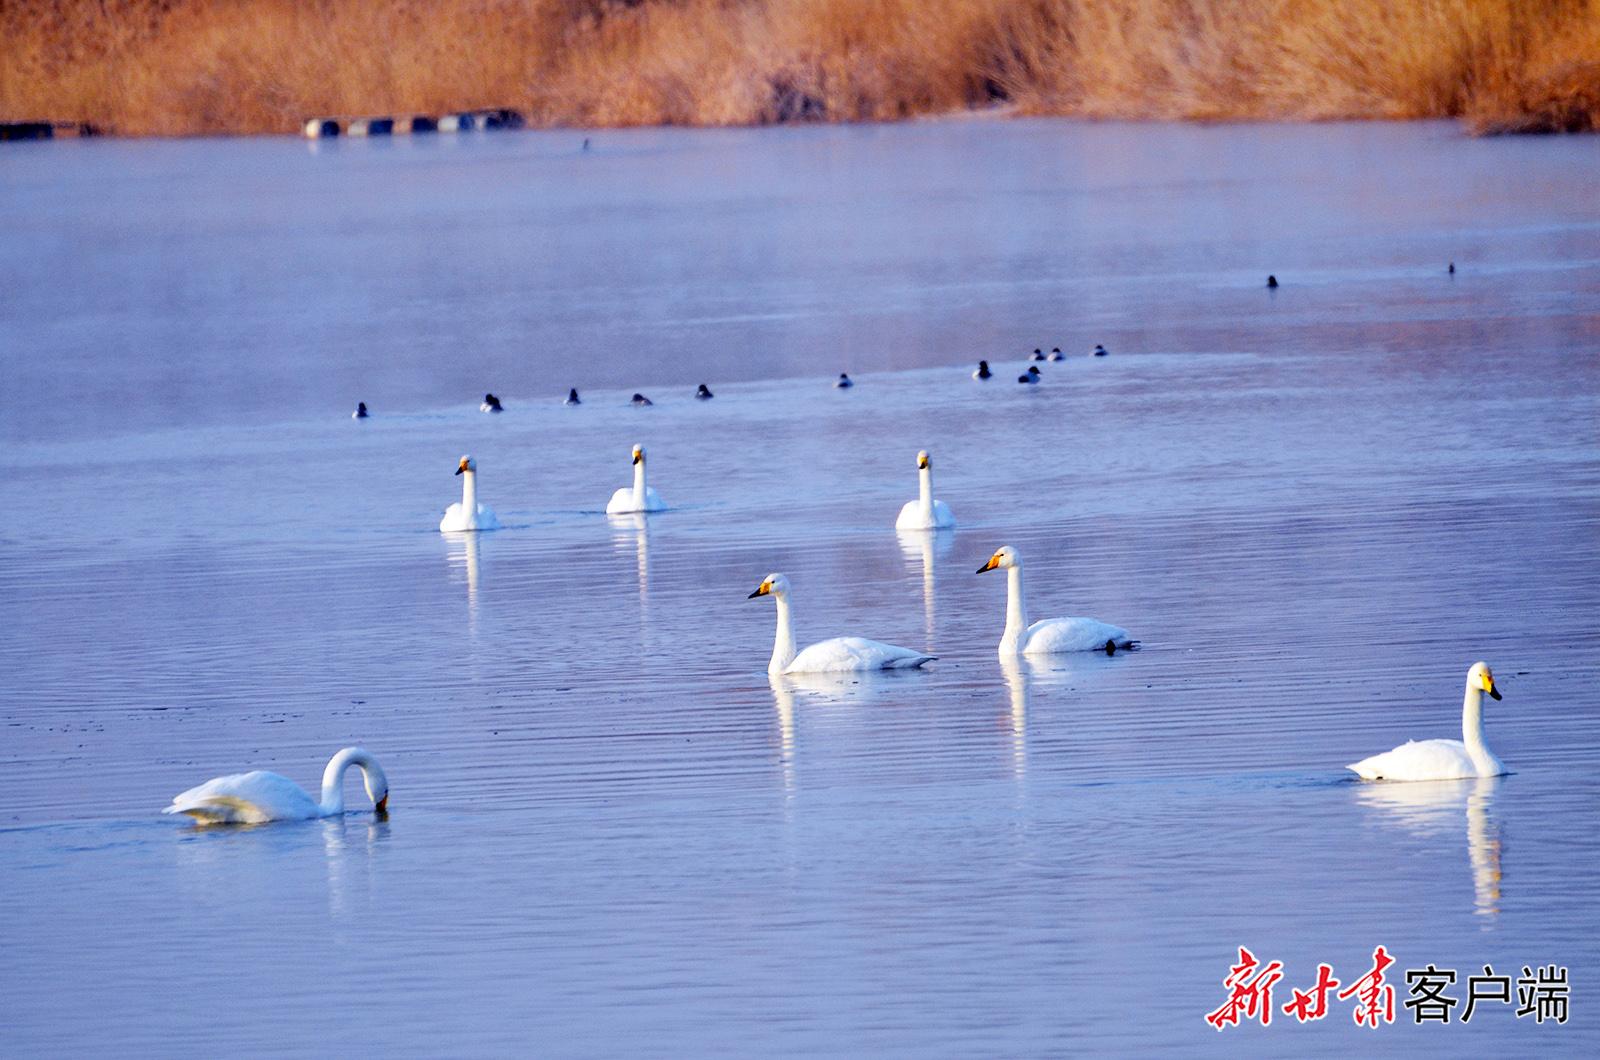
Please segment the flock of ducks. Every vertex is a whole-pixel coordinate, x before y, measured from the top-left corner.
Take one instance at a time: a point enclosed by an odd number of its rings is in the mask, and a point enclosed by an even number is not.
[[[204,824],[256,824],[276,820],[302,820],[343,814],[342,780],[347,769],[358,768],[377,813],[386,812],[389,791],[387,777],[375,758],[361,747],[337,751],[324,770],[320,801],[280,774],[262,771],[219,777],[177,795],[163,813],[186,815]],[[1438,781],[1502,775],[1509,771],[1484,743],[1482,694],[1501,700],[1488,664],[1474,662],[1468,673],[1463,708],[1463,740],[1412,741],[1345,767],[1368,781]],[[795,635],[793,589],[787,575],[777,571],[765,576],[748,598],[771,597],[777,620],[769,676],[918,669],[937,658],[924,652],[856,636],[835,637],[798,649]],[[997,650],[1002,659],[1099,651],[1110,655],[1139,646],[1128,630],[1093,618],[1063,617],[1029,622],[1023,587],[1021,554],[1012,545],[998,548],[976,573],[1004,570],[1008,578],[1005,623]],[[903,505],[895,522],[896,530],[937,532],[955,527],[955,518],[948,504],[934,497],[931,454],[924,450],[917,452],[918,497]],[[462,500],[448,507],[438,527],[445,533],[486,531],[500,528],[495,512],[477,499],[477,461],[463,454],[454,473],[463,479]],[[641,444],[631,450],[633,483],[615,491],[605,509],[608,515],[660,512],[668,507],[646,480],[647,452]],[[486,413],[503,413],[502,401],[488,392],[479,408]],[[1033,360],[1064,360],[1058,347],[1047,355],[1036,347]],[[980,361],[973,377],[982,381],[993,377],[987,361]],[[1035,366],[1018,378],[1021,383],[1036,383],[1039,375]],[[855,385],[843,372],[833,385],[841,390]],[[706,401],[714,396],[702,383],[694,397]],[[366,403],[359,403],[352,418],[369,418]],[[578,392],[572,388],[564,404],[580,404]],[[653,404],[643,394],[633,394],[633,405]],[[1106,356],[1105,347],[1096,345],[1093,356]]]

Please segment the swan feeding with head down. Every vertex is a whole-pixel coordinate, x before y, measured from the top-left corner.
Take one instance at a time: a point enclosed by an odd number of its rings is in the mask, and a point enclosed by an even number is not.
[[[1446,780],[1498,776],[1508,772],[1507,768],[1485,745],[1482,716],[1482,694],[1487,691],[1494,700],[1502,699],[1487,663],[1480,661],[1472,665],[1467,676],[1463,707],[1463,740],[1438,739],[1422,741],[1410,741],[1390,751],[1367,758],[1345,767],[1367,780],[1410,781]]]
[[[1028,624],[1022,581],[1022,563],[1016,550],[1010,546],[1002,546],[977,573],[1004,568],[1008,575],[1008,598],[1005,628],[998,649],[1001,656],[1056,654],[1083,651],[1104,651],[1108,654],[1134,647],[1137,643],[1126,630],[1091,618],[1072,617],[1048,619]]]
[[[771,595],[777,607],[777,626],[774,649],[768,669],[770,675],[919,668],[936,657],[924,653],[859,637],[839,637],[819,642],[797,652],[792,618],[791,587],[786,575],[774,573],[767,576],[747,599]]]
[[[460,459],[456,474],[463,477],[463,500],[452,504],[447,509],[439,525],[440,532],[482,531],[499,529],[499,523],[493,510],[477,501],[476,478],[477,467],[474,459],[469,455],[463,455]]]
[[[377,813],[386,813],[389,790],[386,775],[374,757],[361,747],[346,747],[335,754],[324,769],[320,803],[290,779],[274,772],[260,771],[218,777],[177,795],[163,813],[187,815],[204,824],[255,824],[278,820],[301,820],[341,815],[344,811],[343,776],[351,766],[361,769],[366,789]]]
[[[643,445],[634,445],[632,451],[632,460],[634,471],[634,482],[632,488],[626,487],[617,489],[608,503],[605,510],[608,515],[638,512],[650,512],[663,511],[667,507],[655,490],[646,484],[646,453]]]
[[[944,501],[935,500],[932,494],[931,461],[927,450],[917,453],[917,464],[919,471],[919,500],[907,502],[902,508],[895,524],[896,530],[921,530],[952,528],[956,525],[951,511]]]

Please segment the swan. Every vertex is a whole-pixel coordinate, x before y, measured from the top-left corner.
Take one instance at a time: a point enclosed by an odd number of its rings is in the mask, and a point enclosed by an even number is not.
[[[476,479],[476,462],[470,455],[462,455],[455,474],[463,476],[463,498],[461,502],[450,504],[439,525],[440,532],[496,530],[500,527],[493,509],[477,502]]]
[[[647,397],[641,393],[635,393],[632,395],[631,404],[637,407],[643,407],[652,406],[653,402]]]
[[[575,388],[569,388],[569,393],[564,402],[565,405],[574,406],[581,404],[578,392]]]
[[[374,757],[361,747],[347,747],[334,754],[324,770],[320,803],[293,781],[274,772],[260,771],[217,777],[176,796],[163,814],[186,814],[205,824],[255,824],[278,820],[299,820],[340,815],[344,812],[343,775],[353,765],[362,771],[365,787],[377,813],[386,813],[389,791],[386,775]]]
[[[926,449],[917,453],[917,464],[919,471],[919,499],[907,502],[902,508],[895,524],[896,530],[919,530],[952,528],[956,525],[951,511],[946,503],[932,498],[931,462]]]
[[[1444,739],[1410,741],[1390,751],[1364,759],[1346,767],[1366,780],[1425,781],[1500,776],[1508,772],[1507,767],[1485,746],[1482,715],[1482,693],[1487,692],[1496,702],[1502,699],[1487,664],[1480,661],[1472,664],[1467,676],[1463,707],[1463,741]]]
[[[714,394],[709,389],[705,383],[701,383],[698,388],[694,396],[698,400],[708,400],[714,398]]]
[[[491,393],[486,393],[480,407],[480,411],[486,413],[498,413],[503,412],[503,408],[499,399]]]
[[[976,380],[986,380],[990,378],[992,374],[986,360],[980,360],[978,367],[972,374],[972,378]]]
[[[634,468],[634,483],[632,487],[623,487],[615,491],[605,510],[608,515],[629,513],[662,511],[667,507],[655,490],[646,485],[646,454],[643,445],[635,445],[632,450],[632,460]]]
[[[369,413],[367,407],[364,402],[358,402],[358,406],[352,414],[352,418],[357,419],[369,418]]]
[[[843,389],[852,387],[855,384],[850,379],[846,373],[841,373],[838,379],[834,384],[835,388]]]
[[[859,637],[837,637],[814,644],[797,653],[789,598],[790,584],[785,575],[772,572],[746,599],[771,595],[776,603],[778,616],[774,650],[768,668],[768,675],[919,668],[936,657],[924,653]]]
[[[1004,568],[1008,573],[1008,597],[1006,623],[998,649],[1001,656],[1067,653],[1081,651],[1104,651],[1109,655],[1120,649],[1129,649],[1137,645],[1126,630],[1091,618],[1068,617],[1041,620],[1030,625],[1027,618],[1022,582],[1022,562],[1015,548],[1003,545],[976,573]]]

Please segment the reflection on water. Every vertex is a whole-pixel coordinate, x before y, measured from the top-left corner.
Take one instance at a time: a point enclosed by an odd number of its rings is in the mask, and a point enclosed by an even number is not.
[[[1408,961],[1600,964],[1598,797],[1600,552],[1594,321],[1600,318],[1600,139],[1470,140],[1443,126],[1172,127],[1012,121],[761,130],[611,131],[581,155],[564,133],[343,144],[309,156],[286,138],[19,145],[3,158],[0,330],[0,1038],[8,1055],[411,1052],[438,1040],[460,1054],[514,1055],[539,1040],[594,1053],[1019,1055],[1235,1053],[1257,1039],[1204,1026],[1234,946],[1319,959],[1391,942]],[[1519,707],[1494,716],[1494,743],[1519,774],[1426,808],[1416,787],[1331,785],[1329,772],[1403,736],[1401,703],[1459,703],[1461,666],[1490,659]],[[198,832],[157,812],[198,777],[258,765],[294,775],[356,741],[380,755],[399,795],[391,825],[364,818]],[[800,585],[805,639],[849,632],[915,645],[914,593],[936,663],[911,675],[762,679],[774,618],[745,595],[774,568]],[[1028,556],[1039,612],[1103,615],[1147,638],[1148,651],[997,662],[1004,594],[972,567],[1001,541]],[[493,535],[437,535],[438,460],[466,452],[485,461],[518,524]],[[968,530],[891,540],[886,519],[907,499],[901,454],[935,439]],[[673,456],[678,513],[601,524],[592,511],[638,440]],[[1555,1040],[1527,1019],[1472,1025],[1472,1051],[1530,1056]],[[1368,1034],[1343,1017],[1298,1029],[1281,1053],[1350,1053]],[[1597,1055],[1597,1010],[1576,1008],[1557,1048]],[[1039,344],[1077,351],[1029,388],[1010,382]],[[166,1004],[175,983],[227,982],[227,1004]],[[1399,1019],[1394,1049],[1449,1047]],[[1131,1013],[1130,984],[1156,984],[1164,1000]],[[501,416],[476,411],[487,389],[507,398]],[[39,497],[66,514],[39,534]],[[1463,816],[1475,898],[1460,872]],[[1502,838],[1516,863],[1502,892]]]
[[[355,817],[343,814],[313,822],[321,830],[327,874],[329,913],[335,916],[348,915],[356,905],[364,907],[372,902],[376,866],[373,855],[382,841],[388,837],[389,823],[387,818],[376,815],[362,815]]]
[[[480,577],[480,563],[481,533],[442,533],[448,550],[447,561],[452,571],[462,574],[466,585],[469,616],[476,618]]]
[[[922,583],[924,622],[924,650],[931,654],[937,654],[937,645],[935,641],[936,611],[936,561],[948,556],[953,546],[955,532],[947,528],[934,530],[896,530],[897,541],[910,566],[919,563]]]
[[[1468,859],[1473,882],[1475,913],[1487,916],[1497,915],[1501,905],[1502,847],[1499,825],[1493,811],[1493,802],[1503,777],[1481,777],[1469,780],[1418,782],[1363,782],[1356,786],[1357,801],[1378,813],[1387,821],[1422,837],[1457,831],[1465,823]]]
[[[769,683],[773,696],[778,724],[779,754],[786,797],[793,799],[795,792],[795,700],[793,688],[788,679],[778,675],[769,675]]]
[[[1026,735],[1028,708],[1028,687],[1029,675],[1025,670],[1025,663],[1015,656],[1003,655],[998,658],[1009,693],[1012,773],[1016,779],[1022,779],[1026,773],[1027,742]]]
[[[631,552],[635,560],[638,596],[642,616],[648,600],[650,564],[649,522],[650,516],[643,512],[607,514],[607,519],[612,529],[613,547],[619,552]]]

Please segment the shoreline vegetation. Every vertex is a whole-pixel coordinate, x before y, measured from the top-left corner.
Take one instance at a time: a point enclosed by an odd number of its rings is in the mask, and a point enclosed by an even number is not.
[[[314,116],[405,115],[507,106],[537,127],[714,126],[810,121],[886,121],[1004,107],[1007,113],[1110,119],[1222,121],[1459,118],[1474,134],[1600,130],[1600,0],[458,0],[236,0],[215,4],[201,0],[9,0],[0,7],[0,120],[80,123],[117,136],[295,133]]]

